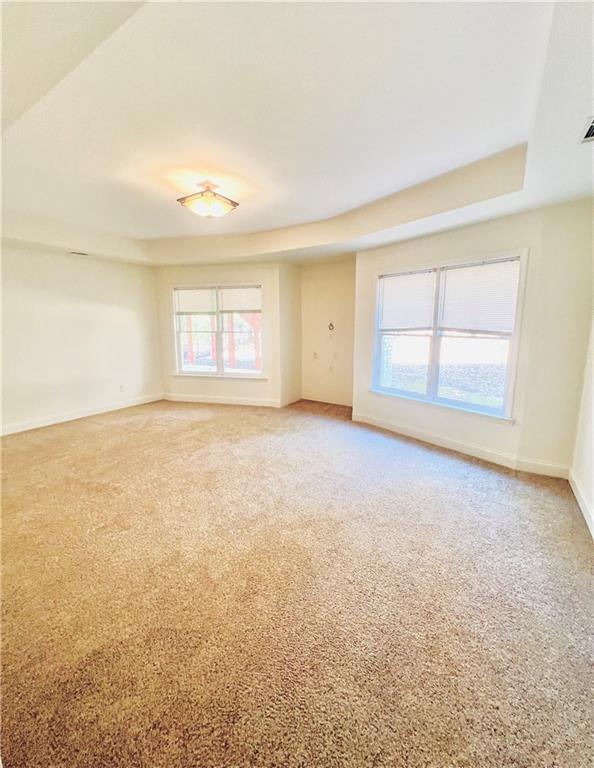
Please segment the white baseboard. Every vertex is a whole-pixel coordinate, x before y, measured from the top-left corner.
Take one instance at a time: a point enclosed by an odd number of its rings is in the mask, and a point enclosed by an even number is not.
[[[212,404],[245,405],[280,408],[281,404],[279,399],[267,399],[204,395],[191,395],[171,393],[165,393],[162,399],[177,402]]]
[[[393,422],[354,411],[352,417],[353,421],[370,424],[396,433],[484,460],[512,469],[544,475],[564,478],[568,478],[568,468],[561,465],[546,463],[538,460],[519,457],[515,455],[491,450],[469,443],[454,440],[423,431],[397,424]]]
[[[518,456],[516,460],[516,469],[520,471],[564,479],[568,479],[569,472],[569,468],[566,466],[544,462],[536,459]]]
[[[587,502],[586,497],[577,480],[574,474],[570,470],[569,475],[569,483],[586,523],[592,537],[594,540],[594,516],[592,508]]]
[[[1,434],[7,435],[30,430],[87,417],[97,415],[151,402],[155,402],[163,399],[162,393],[153,395],[134,398],[126,401],[96,409],[86,409],[69,413],[36,419],[24,422],[12,423],[2,425]]]
[[[515,468],[516,460],[514,456],[486,449],[479,446],[442,437],[420,430],[403,426],[390,421],[378,418],[354,411],[352,417],[353,421],[366,423],[409,437],[428,443],[459,452],[511,468]]]

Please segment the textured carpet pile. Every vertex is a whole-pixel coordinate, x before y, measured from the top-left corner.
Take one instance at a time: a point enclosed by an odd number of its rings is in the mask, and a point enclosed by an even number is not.
[[[347,409],[302,403],[280,410],[161,402],[11,436],[3,440],[3,694],[2,757],[4,768],[383,768],[587,768],[592,762],[588,640],[591,627],[590,539],[566,481],[518,474],[350,422]]]

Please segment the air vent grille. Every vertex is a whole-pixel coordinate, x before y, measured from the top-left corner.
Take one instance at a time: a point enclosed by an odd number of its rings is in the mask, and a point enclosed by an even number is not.
[[[588,119],[588,121],[583,138],[582,137],[582,142],[586,142],[594,140],[594,118],[592,117]]]

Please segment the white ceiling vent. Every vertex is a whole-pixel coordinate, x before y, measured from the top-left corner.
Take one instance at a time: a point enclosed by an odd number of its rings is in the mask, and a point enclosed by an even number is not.
[[[582,143],[594,140],[594,117],[589,117],[582,140],[581,139]]]

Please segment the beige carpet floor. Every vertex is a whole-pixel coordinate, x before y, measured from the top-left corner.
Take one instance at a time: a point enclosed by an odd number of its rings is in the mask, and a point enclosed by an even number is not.
[[[281,410],[159,402],[4,438],[3,533],[3,768],[111,768],[257,768],[586,768],[592,761],[588,636],[591,630],[591,541],[566,481],[518,474],[351,422],[346,409],[303,403]]]

